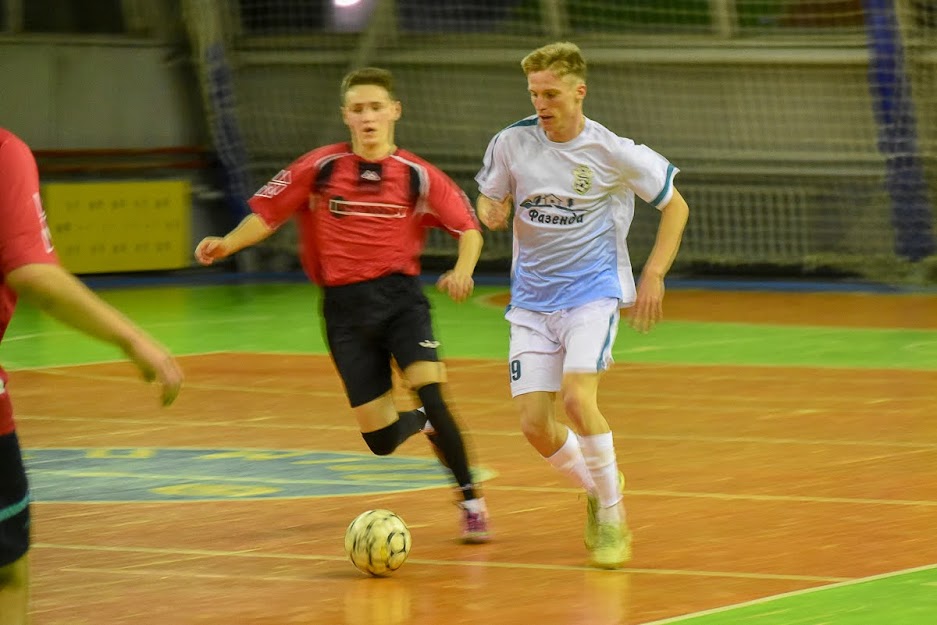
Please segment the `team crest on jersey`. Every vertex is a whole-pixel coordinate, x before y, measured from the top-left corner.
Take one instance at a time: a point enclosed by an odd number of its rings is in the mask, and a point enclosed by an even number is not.
[[[573,188],[575,192],[581,195],[585,194],[591,189],[593,177],[593,172],[587,165],[578,165],[573,171]]]

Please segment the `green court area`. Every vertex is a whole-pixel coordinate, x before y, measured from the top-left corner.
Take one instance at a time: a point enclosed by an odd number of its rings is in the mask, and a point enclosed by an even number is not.
[[[732,606],[704,613],[657,622],[647,625],[662,625],[673,623],[692,625],[928,625],[937,619],[937,565],[929,567],[817,588],[764,599],[738,606]]]
[[[785,366],[937,370],[937,330],[818,327],[696,321],[668,321],[646,336],[638,334],[622,324],[614,355],[619,362],[706,365]],[[318,290],[306,284],[247,284],[192,287],[164,287],[105,290],[102,295],[153,333],[177,353],[190,354],[217,351],[243,351],[326,354],[318,313]],[[503,309],[487,304],[485,296],[502,293],[503,287],[481,287],[472,301],[457,305],[428,288],[444,357],[502,359],[506,357],[508,327],[503,318]],[[116,359],[113,349],[79,335],[24,305],[16,314],[0,352],[7,368],[39,367],[50,363],[69,364]]]

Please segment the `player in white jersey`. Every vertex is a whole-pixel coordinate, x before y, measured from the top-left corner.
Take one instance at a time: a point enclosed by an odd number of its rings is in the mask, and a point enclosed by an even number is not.
[[[586,63],[577,45],[566,42],[547,45],[528,54],[521,62],[535,114],[500,131],[490,142],[476,180],[479,184],[478,217],[489,229],[504,229],[513,207],[514,250],[511,275],[511,303],[505,316],[511,324],[510,353],[511,388],[525,437],[542,456],[588,491],[588,511],[585,539],[594,566],[616,569],[631,558],[631,539],[622,502],[624,480],[618,468],[611,430],[597,403],[599,377],[609,366],[621,308],[632,307],[631,326],[645,333],[661,319],[665,277],[678,250],[688,216],[688,206],[672,182],[678,169],[653,150],[621,137],[582,114],[586,92]],[[626,240],[633,216],[635,194],[662,211],[657,237],[636,290]],[[558,391],[575,433],[556,420],[553,406]]]

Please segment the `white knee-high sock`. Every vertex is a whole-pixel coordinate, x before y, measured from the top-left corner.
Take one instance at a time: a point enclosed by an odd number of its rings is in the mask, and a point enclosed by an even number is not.
[[[617,460],[611,432],[579,437],[582,452],[587,467],[596,486],[595,493],[599,503],[599,522],[623,522],[623,506],[617,505],[622,501],[623,497],[619,484]]]
[[[563,445],[553,454],[545,459],[561,473],[567,476],[577,485],[590,492],[595,489],[593,477],[588,469],[576,434],[566,428],[567,436]]]

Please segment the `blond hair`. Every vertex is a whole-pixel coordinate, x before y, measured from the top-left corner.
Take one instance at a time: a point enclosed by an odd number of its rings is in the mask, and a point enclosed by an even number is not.
[[[571,75],[585,81],[587,70],[586,62],[579,47],[575,44],[570,42],[556,42],[541,47],[528,54],[521,62],[521,66],[526,76],[534,72],[549,70],[561,78]]]
[[[396,100],[394,93],[394,81],[393,76],[390,71],[381,68],[373,67],[366,67],[349,72],[343,79],[341,85],[341,99],[343,103],[348,91],[356,86],[363,85],[372,85],[384,88],[388,93],[391,100]]]

